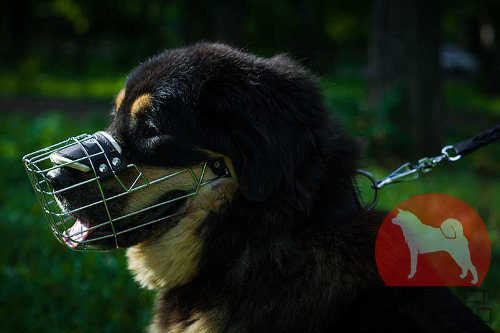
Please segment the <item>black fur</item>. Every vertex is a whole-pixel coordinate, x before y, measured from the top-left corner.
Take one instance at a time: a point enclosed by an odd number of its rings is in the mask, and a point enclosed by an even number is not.
[[[211,213],[200,230],[205,245],[198,275],[190,282],[160,295],[156,303],[162,329],[181,322],[188,326],[195,314],[210,312],[220,318],[222,332],[491,332],[488,328],[444,288],[386,288],[380,279],[374,261],[375,236],[383,217],[380,213],[368,213],[356,210],[351,181],[359,154],[358,144],[329,119],[314,78],[302,67],[283,55],[267,59],[257,57],[220,44],[199,44],[189,47],[167,51],[147,61],[132,72],[126,84],[127,95],[109,129],[122,145],[129,160],[140,163],[168,166],[192,165],[207,158],[200,147],[229,156],[234,164],[239,185],[236,195],[219,213]],[[128,110],[135,99],[143,93],[152,93],[152,106],[133,122]]]

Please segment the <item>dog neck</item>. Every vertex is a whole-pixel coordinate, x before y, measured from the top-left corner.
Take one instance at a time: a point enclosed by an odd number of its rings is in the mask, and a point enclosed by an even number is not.
[[[128,267],[133,273],[136,280],[140,285],[149,289],[160,290],[166,290],[186,283],[192,279],[198,271],[200,258],[203,248],[203,241],[200,235],[200,226],[210,212],[218,212],[221,206],[233,196],[236,189],[235,182],[229,178],[223,178],[216,182],[200,188],[196,196],[186,204],[186,213],[174,227],[158,238],[148,240],[127,250]]]

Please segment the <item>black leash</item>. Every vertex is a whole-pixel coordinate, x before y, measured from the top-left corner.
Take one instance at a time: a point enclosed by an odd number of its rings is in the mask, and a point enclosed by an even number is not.
[[[357,170],[357,174],[368,178],[372,184],[371,187],[374,191],[374,196],[370,204],[367,205],[363,208],[368,211],[374,208],[378,200],[378,190],[390,184],[398,183],[404,181],[417,179],[422,175],[432,170],[437,164],[443,160],[454,162],[478,149],[496,141],[500,140],[500,123],[492,128],[476,135],[470,139],[462,141],[453,145],[449,145],[442,148],[441,155],[429,158],[427,157],[420,159],[417,164],[412,164],[408,162],[402,165],[387,176],[377,181],[374,176],[369,172],[364,170]],[[358,200],[362,206],[361,194],[355,181]]]
[[[500,123],[494,127],[488,130],[478,134],[471,139],[462,141],[452,146],[456,154],[459,155],[464,156],[476,150],[493,142],[500,140]]]

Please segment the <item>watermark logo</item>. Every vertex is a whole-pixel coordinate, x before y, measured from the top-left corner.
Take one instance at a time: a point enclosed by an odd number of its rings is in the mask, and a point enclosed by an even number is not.
[[[488,233],[484,223],[477,213],[463,201],[448,195],[434,193],[415,196],[403,202],[393,209],[385,218],[377,236],[375,253],[378,270],[385,284],[389,286],[480,286],[487,273],[491,255],[491,245]]]

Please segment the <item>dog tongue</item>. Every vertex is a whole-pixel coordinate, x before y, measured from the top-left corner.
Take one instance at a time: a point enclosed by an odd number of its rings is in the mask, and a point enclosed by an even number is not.
[[[80,242],[84,241],[89,235],[93,230],[89,230],[90,224],[87,222],[82,221],[77,217],[76,221],[71,228],[63,233],[63,240],[68,246],[72,248],[76,248]]]

